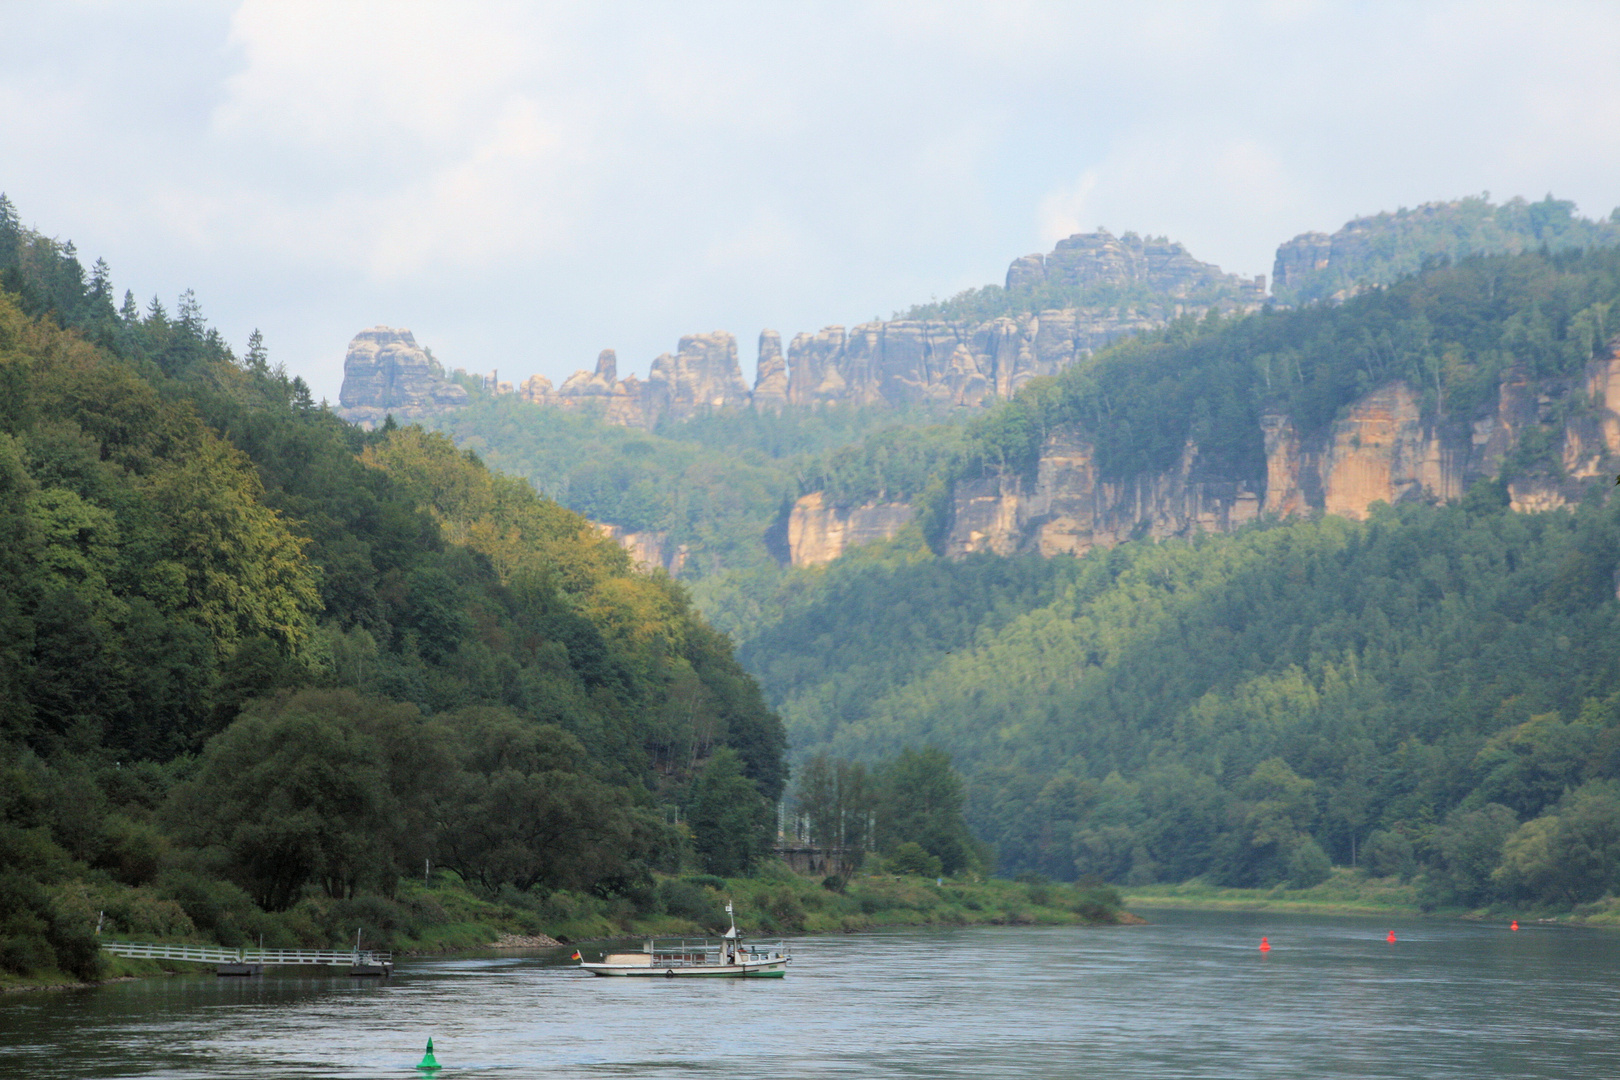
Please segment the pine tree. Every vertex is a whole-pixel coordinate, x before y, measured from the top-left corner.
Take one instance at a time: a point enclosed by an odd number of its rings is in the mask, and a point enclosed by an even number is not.
[[[262,334],[259,329],[255,328],[249,337],[246,351],[244,355],[244,366],[249,370],[259,374],[268,374],[268,369],[267,351],[264,345]]]

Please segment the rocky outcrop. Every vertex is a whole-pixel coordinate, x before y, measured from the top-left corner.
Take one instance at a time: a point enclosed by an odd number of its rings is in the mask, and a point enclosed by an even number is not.
[[[1310,439],[1302,438],[1290,417],[1274,414],[1261,418],[1266,460],[1264,477],[1225,477],[1202,461],[1198,446],[1188,443],[1176,467],[1165,473],[1112,481],[1098,475],[1092,446],[1074,429],[1056,431],[1044,442],[1033,478],[1007,474],[957,482],[945,553],[958,556],[971,552],[1076,554],[1131,538],[1185,536],[1199,531],[1228,532],[1262,515],[1293,516],[1317,511],[1363,520],[1375,503],[1446,502],[1458,500],[1477,479],[1496,479],[1531,430],[1553,448],[1553,459],[1520,459],[1507,487],[1512,508],[1525,511],[1553,509],[1579,500],[1591,479],[1610,475],[1620,451],[1620,351],[1591,364],[1582,378],[1535,381],[1515,367],[1501,377],[1495,410],[1471,423],[1423,415],[1419,393],[1401,381],[1381,386],[1353,403],[1328,430]]]
[[[850,548],[863,544],[894,538],[911,520],[915,512],[909,504],[869,502],[856,507],[841,507],[829,504],[820,491],[797,499],[787,521],[787,539],[792,566],[822,565],[837,558]]]
[[[1352,219],[1334,234],[1306,232],[1278,246],[1273,271],[1273,295],[1279,303],[1297,305],[1322,301],[1338,303],[1366,289],[1389,284],[1436,259],[1456,261],[1470,256],[1533,251],[1543,247],[1555,250],[1620,243],[1620,217],[1594,220],[1578,217],[1573,203],[1550,197],[1534,204],[1517,197],[1497,206],[1482,196],[1435,202]]]
[[[514,393],[535,404],[592,411],[614,424],[651,429],[663,418],[681,419],[716,410],[748,407],[777,413],[790,406],[868,405],[980,407],[1011,396],[1030,379],[1054,373],[1122,337],[1156,327],[1179,315],[1215,307],[1226,312],[1253,310],[1264,300],[1264,278],[1243,279],[1192,258],[1180,244],[1100,231],[1066,238],[1051,253],[1015,259],[1006,276],[1009,290],[1055,286],[1059,291],[1104,287],[1127,290],[1106,305],[1034,311],[982,321],[936,319],[875,321],[850,328],[832,326],[795,336],[784,354],[780,335],[769,329],[761,333],[753,388],[743,380],[734,336],[721,332],[683,336],[675,352],[654,358],[646,379],[617,377],[617,355],[604,349],[593,371],[577,371],[558,386],[540,374],[511,385],[494,373],[480,379],[492,393]],[[360,407],[381,407],[378,380],[359,370],[351,379],[347,367],[342,400]],[[414,408],[442,407],[436,397],[416,395]],[[442,378],[438,380],[455,396],[462,392]]]
[[[1203,293],[1236,291],[1240,303],[1259,304],[1265,300],[1265,276],[1247,279],[1221,271],[1219,267],[1193,258],[1182,245],[1163,238],[1142,238],[1130,232],[1116,238],[1104,229],[1093,233],[1077,234],[1059,241],[1050,255],[1032,254],[1013,261],[1007,273],[1005,287],[1010,291],[1056,285],[1075,290],[1099,286],[1127,287],[1140,285],[1165,298],[1187,299]]]
[[[616,542],[627,551],[638,568],[645,571],[662,570],[674,577],[685,568],[689,555],[688,545],[682,544],[672,544],[666,531],[628,531],[618,526],[598,522],[594,524],[601,533]]]
[[[780,335],[776,330],[765,329],[760,333],[755,383],[752,393],[752,403],[755,409],[780,414],[788,403],[789,381],[786,362],[782,352]]]
[[[685,418],[705,412],[751,404],[752,395],[740,372],[735,338],[727,332],[682,336],[675,354],[663,353],[653,361],[645,382],[633,375],[621,381],[617,377],[617,356],[611,348],[600,352],[594,372],[577,371],[555,389],[549,379],[537,375],[522,383],[519,392],[523,399],[536,404],[597,411],[608,423],[650,429],[663,417]]]
[[[359,333],[350,342],[344,364],[344,378],[340,394],[341,414],[352,421],[374,425],[391,412],[402,419],[467,403],[467,391],[447,379],[443,369],[415,340],[410,330],[377,326]]]
[[[1098,477],[1092,445],[1072,433],[1057,433],[1046,439],[1032,483],[1019,476],[995,476],[957,483],[953,522],[945,544],[946,555],[958,556],[982,550],[1006,555],[1029,550],[1045,555],[1082,554],[1094,547],[1110,547],[1127,539],[1186,535],[1196,531],[1228,532],[1259,517],[1264,494],[1242,481],[1195,478],[1200,464],[1196,447],[1188,445],[1176,470],[1167,474],[1111,483]]]

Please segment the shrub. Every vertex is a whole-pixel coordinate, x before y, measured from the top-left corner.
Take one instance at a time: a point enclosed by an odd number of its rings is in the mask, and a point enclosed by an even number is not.
[[[908,841],[898,846],[887,858],[885,864],[892,872],[927,877],[938,877],[943,871],[943,862],[939,857],[931,854],[915,841]]]
[[[692,884],[724,892],[729,886],[724,878],[709,874],[700,874],[698,875],[689,875],[681,879]]]
[[[726,919],[713,893],[702,887],[690,879],[660,881],[656,889],[656,897],[659,907],[667,914],[674,917],[688,919],[706,928],[726,925]]]
[[[1331,876],[1332,868],[1329,858],[1323,849],[1312,839],[1306,839],[1296,847],[1290,857],[1289,868],[1289,880],[1292,887],[1298,889],[1310,888],[1325,881]]]

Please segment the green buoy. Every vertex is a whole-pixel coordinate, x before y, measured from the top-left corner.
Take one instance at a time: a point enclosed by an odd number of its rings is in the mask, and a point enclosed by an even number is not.
[[[441,1068],[434,1055],[431,1036],[428,1040],[424,1057],[416,1069],[430,1073],[436,1072]]]

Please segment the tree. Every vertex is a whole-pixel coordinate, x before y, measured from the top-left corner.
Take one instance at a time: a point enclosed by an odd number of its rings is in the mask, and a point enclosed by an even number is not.
[[[693,836],[693,845],[704,872],[724,877],[747,874],[761,854],[768,850],[773,822],[770,804],[761,796],[756,783],[745,774],[740,756],[728,747],[720,747],[693,783],[688,799],[687,821]]]
[[[440,862],[492,894],[505,884],[522,890],[591,889],[606,881],[646,877],[647,866],[664,864],[674,846],[670,831],[632,792],[588,776],[589,757],[580,741],[555,726],[533,724],[507,709],[474,706],[449,715],[445,721],[456,742],[459,770],[442,791],[436,812]]]
[[[950,875],[978,864],[975,846],[963,818],[964,791],[961,778],[952,767],[948,753],[932,747],[921,750],[908,749],[878,769],[877,838],[879,850],[889,854],[905,843],[913,841],[941,860],[944,872]]]
[[[226,873],[268,910],[284,910],[298,901],[306,884],[317,883],[331,896],[352,896],[361,887],[390,892],[400,871],[417,866],[432,849],[431,807],[434,791],[450,770],[443,739],[414,706],[347,692],[306,690],[255,703],[205,747],[196,778],[178,788],[166,810],[170,829],[188,844],[214,852]]]

